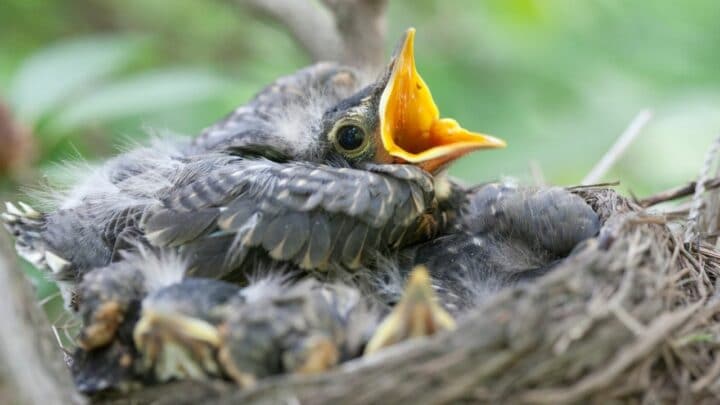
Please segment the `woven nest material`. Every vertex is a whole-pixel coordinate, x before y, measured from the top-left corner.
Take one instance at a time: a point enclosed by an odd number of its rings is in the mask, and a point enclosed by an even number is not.
[[[375,356],[346,363],[330,373],[314,376],[290,376],[267,380],[252,390],[241,390],[225,382],[179,382],[96,400],[114,403],[178,403],[182,402],[253,403],[409,403],[481,402],[504,403],[718,403],[720,399],[720,357],[717,350],[720,345],[720,251],[715,248],[716,236],[696,237],[690,245],[683,242],[687,215],[653,214],[607,188],[577,188],[572,190],[586,199],[600,215],[604,225],[600,235],[583,246],[555,270],[532,285],[506,290],[459,322],[457,330],[389,348]],[[703,209],[691,225],[703,228],[703,234],[716,235],[718,207],[715,196],[706,194]]]
[[[453,332],[393,347],[376,356],[351,362],[323,375],[283,377],[266,381],[253,390],[241,391],[227,384],[183,382],[148,389],[131,396],[139,402],[212,400],[222,403],[289,403],[416,403],[475,402],[510,403],[718,403],[720,397],[720,291],[717,286],[720,273],[720,251],[714,248],[715,237],[706,237],[688,245],[682,242],[686,221],[647,212],[635,203],[606,188],[578,188],[573,191],[584,197],[599,213],[604,224],[602,232],[551,273],[531,285],[508,290],[468,315]],[[695,219],[706,224],[713,219],[706,215]],[[704,204],[707,211],[716,204]]]

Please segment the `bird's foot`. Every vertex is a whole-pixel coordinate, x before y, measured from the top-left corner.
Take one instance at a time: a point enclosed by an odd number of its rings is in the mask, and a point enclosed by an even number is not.
[[[15,238],[15,244],[18,254],[30,262],[39,269],[48,269],[57,276],[70,267],[70,263],[56,254],[46,250],[44,243],[41,236],[46,223],[45,215],[39,212],[26,203],[21,202],[15,203],[5,202],[5,212],[0,213],[0,221],[3,225]]]
[[[418,265],[411,273],[401,298],[392,311],[382,322],[366,346],[365,353],[369,354],[391,345],[417,337],[428,336],[443,330],[451,330],[455,328],[455,322],[451,315],[437,302],[432,286],[430,277],[426,268]]]

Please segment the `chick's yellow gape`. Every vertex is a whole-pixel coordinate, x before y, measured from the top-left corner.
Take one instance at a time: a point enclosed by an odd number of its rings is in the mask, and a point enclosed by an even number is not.
[[[462,128],[454,119],[440,119],[439,111],[426,84],[417,71],[415,66],[413,46],[415,30],[411,28],[407,32],[402,44],[394,58],[391,75],[380,102],[381,135],[383,146],[388,153],[399,161],[417,164],[432,173],[463,155],[476,149],[497,148],[506,146],[504,141],[485,134],[475,133]]]

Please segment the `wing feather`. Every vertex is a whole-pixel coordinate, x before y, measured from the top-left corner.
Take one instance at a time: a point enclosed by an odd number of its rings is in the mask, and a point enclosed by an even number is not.
[[[297,162],[280,163],[264,159],[238,159],[210,169],[204,176],[168,190],[158,203],[147,209],[141,225],[151,243],[162,246],[192,244],[198,239],[214,237],[217,233],[233,235],[232,242],[227,246],[225,267],[241,268],[250,249],[259,248],[275,260],[286,261],[307,269],[322,269],[333,266],[355,269],[370,260],[380,251],[401,245],[419,231],[421,218],[432,204],[434,196],[428,174],[415,167],[399,165],[365,170],[335,167]]]

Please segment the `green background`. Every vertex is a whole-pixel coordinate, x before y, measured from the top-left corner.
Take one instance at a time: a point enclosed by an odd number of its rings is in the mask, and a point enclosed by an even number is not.
[[[717,0],[491,0],[487,1],[395,0],[389,4],[387,53],[408,26],[417,27],[416,48],[417,64],[444,116],[454,117],[467,128],[496,135],[510,143],[506,150],[475,153],[453,166],[453,174],[472,182],[510,176],[532,182],[530,166],[538,167],[548,182],[564,185],[578,184],[638,112],[650,107],[655,115],[640,137],[603,180],[621,180],[623,190],[643,195],[688,181],[698,173],[704,153],[720,129],[720,4]],[[240,104],[273,79],[308,64],[309,60],[281,28],[244,12],[228,1],[171,0],[3,0],[0,4],[0,95],[12,108],[18,120],[31,129],[39,144],[38,158],[25,169],[2,177],[2,198],[15,199],[21,184],[34,184],[46,173],[53,173],[59,161],[82,158],[94,161],[115,154],[119,145],[148,137],[148,129],[193,135]]]

